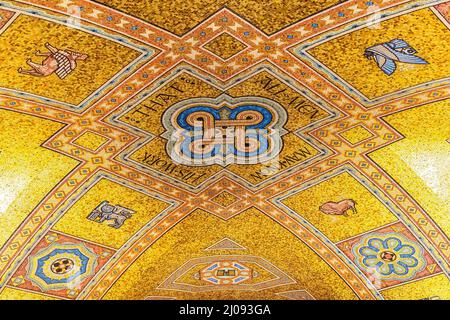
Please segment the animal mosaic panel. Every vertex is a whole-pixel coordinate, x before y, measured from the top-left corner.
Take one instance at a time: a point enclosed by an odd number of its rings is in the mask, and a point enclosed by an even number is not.
[[[57,0],[0,0],[0,279],[0,300],[450,300],[450,222],[448,157],[450,153],[450,4],[449,0],[205,1]]]

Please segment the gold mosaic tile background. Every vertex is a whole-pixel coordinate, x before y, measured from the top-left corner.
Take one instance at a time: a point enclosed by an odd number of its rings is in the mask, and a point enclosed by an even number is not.
[[[125,66],[140,55],[140,53],[124,46],[81,31],[58,24],[23,15],[18,17],[0,38],[0,46],[5,49],[0,52],[1,63],[0,68],[0,86],[11,89],[27,92],[59,101],[76,105],[80,103]],[[68,78],[63,84],[56,78],[33,78],[17,73],[18,68],[27,68],[26,62],[29,58],[38,63],[41,57],[34,57],[34,52],[38,50],[45,52],[44,44],[48,42],[53,45],[58,45],[73,50],[83,52],[89,56],[86,61],[78,63],[79,72]],[[14,59],[10,58],[8,53],[14,50]]]
[[[210,51],[225,60],[231,57],[244,49],[245,49],[245,45],[230,35],[224,33],[219,36],[206,44],[204,48]]]
[[[163,1],[153,1],[149,2],[120,0],[102,0],[97,1],[143,19],[172,32],[178,35],[182,35],[189,31],[199,23],[221,9],[225,6],[229,8],[251,22],[260,29],[269,34],[273,33],[292,23],[329,7],[344,1],[332,0],[292,1],[270,0],[249,0],[244,2],[235,0],[220,0],[192,1],[188,4],[184,1],[177,0]]]
[[[450,36],[450,31],[444,23],[428,8],[381,22],[378,28],[362,29],[341,37],[329,41],[322,45],[310,50],[311,55],[323,63],[367,97],[371,99],[434,80],[448,77],[449,64],[448,53],[450,49],[450,45],[447,40]],[[376,64],[372,63],[361,54],[361,48],[366,48],[372,45],[389,41],[394,38],[405,39],[414,49],[418,51],[420,56],[429,63],[425,69],[422,65],[400,64],[401,71],[390,77],[382,73],[378,72]]]
[[[450,122],[449,41],[450,1],[359,0],[337,1],[226,1],[32,0],[28,1],[0,0],[0,300],[114,300],[255,299],[282,300],[450,300],[450,250],[449,189]]]

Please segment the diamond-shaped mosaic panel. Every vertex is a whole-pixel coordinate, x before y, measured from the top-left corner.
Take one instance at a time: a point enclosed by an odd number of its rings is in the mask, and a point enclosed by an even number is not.
[[[73,141],[73,143],[84,148],[94,152],[97,150],[108,141],[108,139],[93,132],[87,131],[84,133],[79,137]]]
[[[359,125],[340,133],[341,137],[342,137],[350,143],[350,144],[355,145],[372,137],[374,135],[366,129],[366,128],[361,125]]]
[[[210,201],[212,201],[220,205],[220,206],[227,207],[239,200],[237,197],[230,193],[226,191],[223,191],[223,192],[219,194]]]

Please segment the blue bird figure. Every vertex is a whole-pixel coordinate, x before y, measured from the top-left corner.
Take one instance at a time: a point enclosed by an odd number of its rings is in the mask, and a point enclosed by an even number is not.
[[[416,55],[417,51],[409,45],[406,41],[399,39],[395,39],[385,43],[375,45],[366,49],[364,54],[369,60],[374,59],[381,70],[386,74],[390,76],[394,73],[397,67],[395,62],[399,62],[413,64],[428,64],[428,62],[421,58]]]

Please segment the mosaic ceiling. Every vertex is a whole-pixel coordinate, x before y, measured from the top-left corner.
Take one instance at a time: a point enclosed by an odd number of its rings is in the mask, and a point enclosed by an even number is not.
[[[30,0],[26,1],[0,1],[0,269],[0,299],[283,299],[300,300],[323,299],[450,299],[449,183],[450,125],[450,1],[361,0],[270,0],[139,1],[125,0]]]

